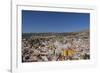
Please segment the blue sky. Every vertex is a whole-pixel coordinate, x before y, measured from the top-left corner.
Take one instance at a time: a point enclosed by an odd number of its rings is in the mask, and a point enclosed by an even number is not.
[[[71,32],[78,31],[82,30],[89,29],[90,25],[90,14],[88,13],[76,13],[72,12],[74,13],[68,12],[58,12],[42,11],[36,11],[22,10],[22,32],[34,32],[32,33],[39,32]]]

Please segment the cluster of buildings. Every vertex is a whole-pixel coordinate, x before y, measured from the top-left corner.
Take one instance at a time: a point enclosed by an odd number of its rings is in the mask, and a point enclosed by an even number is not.
[[[71,35],[65,36],[55,36],[54,34],[51,36],[32,36],[28,38],[23,38],[22,41],[22,62],[40,62],[55,61],[60,61],[75,60],[85,60],[90,59],[90,41],[89,34],[87,33],[77,33],[79,34],[75,34],[75,36]]]

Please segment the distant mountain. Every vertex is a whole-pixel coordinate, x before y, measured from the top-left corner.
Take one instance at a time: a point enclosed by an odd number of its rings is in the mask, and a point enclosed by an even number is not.
[[[33,36],[73,36],[71,37],[79,36],[77,37],[81,36],[79,37],[86,36],[88,37],[90,33],[89,30],[90,29],[86,29],[84,30],[83,30],[75,32],[48,32],[36,33],[22,33],[22,38],[29,38]]]

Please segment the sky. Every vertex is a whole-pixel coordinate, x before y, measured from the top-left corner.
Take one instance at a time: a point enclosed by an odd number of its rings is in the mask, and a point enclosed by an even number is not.
[[[23,33],[27,33],[34,32],[32,33],[43,32],[72,32],[84,30],[89,29],[90,25],[90,14],[88,13],[79,13],[71,12],[73,13],[69,12],[58,12],[42,11],[36,11],[26,10],[22,10],[22,31]]]

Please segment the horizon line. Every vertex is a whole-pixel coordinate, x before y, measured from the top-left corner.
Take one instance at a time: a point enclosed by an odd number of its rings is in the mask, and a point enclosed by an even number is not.
[[[76,32],[89,31],[90,31],[89,27],[88,29],[79,30],[75,31],[67,31],[57,32],[53,31],[55,32],[47,32],[49,31],[45,32],[21,32],[24,33],[67,33]]]

